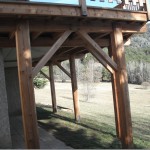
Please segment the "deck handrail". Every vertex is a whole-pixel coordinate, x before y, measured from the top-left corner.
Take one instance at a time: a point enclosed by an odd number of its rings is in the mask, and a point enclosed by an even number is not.
[[[147,17],[150,22],[150,5],[149,0],[99,0],[100,3],[105,2],[119,4],[113,8],[115,8],[128,10],[133,11],[147,11]],[[82,14],[83,16],[87,16],[87,8],[86,1],[88,0],[78,0],[79,2],[80,7],[81,5]],[[29,3],[29,0],[11,0],[12,1],[28,1]],[[93,1],[93,2],[97,0],[91,0],[89,1]],[[11,1],[9,0],[7,0],[9,1]]]
[[[114,2],[118,4],[115,8],[126,9],[126,10],[137,11],[147,11],[148,15],[148,20],[150,20],[150,7],[149,0],[99,0],[100,4],[102,2],[114,3]],[[87,15],[86,11],[87,7],[86,9],[87,6],[86,5],[86,0],[79,0],[79,4],[82,8],[82,12],[84,16]],[[97,0],[90,0],[94,2],[95,1]]]

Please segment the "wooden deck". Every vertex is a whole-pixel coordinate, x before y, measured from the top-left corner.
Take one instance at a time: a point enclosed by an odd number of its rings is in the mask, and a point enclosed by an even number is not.
[[[1,21],[0,28],[0,48],[5,48],[16,47],[15,40],[15,31],[18,23],[22,20],[28,20],[30,29],[31,45],[33,47],[51,47],[53,44],[64,31],[68,30],[72,30],[72,33],[55,54],[52,59],[60,59],[60,61],[68,59],[69,54],[75,54],[81,56],[83,56],[79,54],[84,54],[89,51],[84,48],[84,44],[81,40],[79,36],[75,32],[78,30],[84,30],[97,42],[99,46],[104,47],[108,47],[110,44],[110,34],[113,30],[113,25],[117,23],[121,25],[124,39],[124,42],[126,42],[132,34],[145,32],[146,28],[145,24],[148,20],[147,15],[147,11],[133,11],[116,8],[109,8],[87,7],[87,16],[83,16],[80,6],[74,5],[66,5],[42,3],[24,2],[6,2],[0,1],[0,17]],[[40,54],[37,58],[33,57],[33,62],[41,59],[44,54]],[[11,60],[5,60],[8,62],[13,62],[14,58]]]
[[[129,0],[121,1],[117,1],[119,4],[114,8],[109,8],[87,7],[85,1],[86,0],[80,0],[80,5],[64,5],[41,3],[34,3],[26,1],[6,1],[0,1],[0,46],[4,53],[4,57],[5,67],[10,66],[8,67],[18,66],[18,70],[20,87],[20,91],[22,106],[22,110],[25,139],[27,148],[39,148],[39,138],[38,136],[35,109],[34,93],[32,81],[37,74],[44,66],[49,66],[50,77],[45,76],[51,81],[51,85],[53,98],[53,108],[55,113],[57,110],[57,105],[56,101],[54,80],[53,73],[53,65],[58,65],[67,75],[71,77],[72,83],[73,100],[74,104],[75,118],[78,122],[80,118],[78,99],[78,91],[75,67],[75,58],[82,58],[86,53],[90,52],[112,75],[112,82],[116,125],[117,137],[121,140],[123,148],[132,148],[133,143],[132,132],[132,126],[130,110],[127,75],[125,58],[124,45],[133,34],[146,32],[146,24],[150,17],[149,10],[148,1],[143,0],[143,2],[137,0],[127,1]],[[70,60],[70,73],[65,70],[60,63],[65,60]],[[103,47],[108,47],[109,51],[109,55],[102,50]],[[112,0],[108,2],[113,2]]]

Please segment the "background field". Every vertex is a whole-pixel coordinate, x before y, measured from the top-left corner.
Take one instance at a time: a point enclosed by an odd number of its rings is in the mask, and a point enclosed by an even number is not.
[[[47,131],[52,132],[54,136],[63,141],[68,145],[74,148],[120,148],[120,144],[116,137],[113,104],[111,85],[111,83],[93,83],[87,86],[83,83],[79,83],[79,94],[81,117],[81,122],[77,124],[74,120],[73,109],[73,103],[71,89],[71,85],[68,81],[67,83],[56,82],[56,90],[58,110],[58,114],[53,114],[51,108],[51,100],[50,87],[48,83],[44,89],[35,89],[35,94],[37,106],[37,111],[39,124],[44,127]],[[145,89],[140,85],[129,85],[130,95],[131,108],[133,127],[134,144],[135,148],[150,148],[150,89]],[[87,96],[87,91],[89,93]],[[89,96],[89,98],[86,97]]]

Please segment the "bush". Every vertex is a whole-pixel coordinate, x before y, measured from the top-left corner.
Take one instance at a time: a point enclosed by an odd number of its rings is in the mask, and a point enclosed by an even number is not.
[[[43,87],[47,84],[47,80],[43,78],[41,78],[35,77],[33,80],[34,87],[40,89],[45,88]]]

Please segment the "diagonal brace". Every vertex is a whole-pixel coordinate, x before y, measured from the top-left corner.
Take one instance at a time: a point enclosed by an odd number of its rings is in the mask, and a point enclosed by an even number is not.
[[[50,77],[48,76],[41,70],[40,73],[46,78],[50,81]]]
[[[65,31],[61,37],[57,40],[49,50],[38,63],[35,67],[32,72],[33,77],[35,77],[37,74],[42,68],[52,57],[61,46],[69,36],[72,32],[71,30],[66,30],[68,31]]]
[[[94,50],[96,49],[94,49],[90,46],[86,46],[85,44],[85,48],[98,60],[109,72],[113,74],[114,70],[109,66],[111,65],[108,65],[104,59]]]
[[[94,49],[98,55],[102,56],[101,57],[106,63],[107,64],[114,70],[117,71],[117,64],[108,56],[96,42],[84,31],[78,31],[77,33],[85,42],[85,43]]]
[[[60,63],[56,62],[55,64],[67,75],[71,78],[71,75],[70,74]]]

